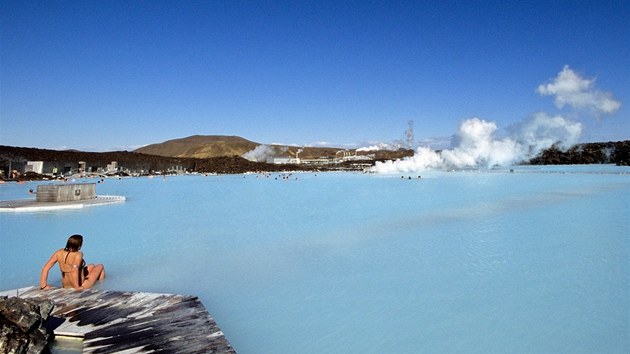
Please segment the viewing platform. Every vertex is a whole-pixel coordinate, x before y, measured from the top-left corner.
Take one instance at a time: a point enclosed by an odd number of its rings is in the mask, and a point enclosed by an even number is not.
[[[24,298],[50,300],[56,305],[45,325],[53,330],[56,339],[73,338],[83,341],[79,346],[83,353],[139,353],[155,351],[160,352],[203,353],[236,353],[221,330],[197,297],[171,294],[90,290],[79,291],[60,288],[45,290],[30,287],[22,289],[0,292],[0,296],[17,296]]]
[[[90,206],[124,202],[127,199],[123,196],[96,196],[95,199],[75,201],[57,202],[39,202],[33,199],[28,199],[8,201],[0,201],[0,212],[14,211],[17,212],[26,212],[41,211],[65,209],[79,209]]]
[[[47,184],[38,186],[35,199],[27,199],[7,201],[0,201],[0,212],[5,211],[27,211],[25,212],[65,209],[80,209],[86,206],[91,206],[123,202],[127,199],[123,196],[97,196],[95,192],[96,183],[80,183],[78,184]]]

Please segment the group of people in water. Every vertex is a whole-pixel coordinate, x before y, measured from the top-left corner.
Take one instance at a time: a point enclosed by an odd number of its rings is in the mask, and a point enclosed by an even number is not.
[[[48,284],[49,270],[58,263],[62,276],[61,280],[63,288],[73,288],[77,290],[89,289],[94,286],[97,281],[105,278],[105,267],[101,264],[87,264],[83,257],[81,250],[83,242],[83,236],[76,234],[69,237],[65,247],[54,252],[50,258],[43,267],[40,276],[40,289],[49,289],[54,287]]]

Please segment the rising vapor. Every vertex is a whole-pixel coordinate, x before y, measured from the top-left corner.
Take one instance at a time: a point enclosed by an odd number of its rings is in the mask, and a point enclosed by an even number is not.
[[[371,171],[381,173],[407,173],[433,169],[446,170],[464,168],[490,168],[494,166],[507,166],[529,160],[554,145],[565,150],[576,144],[582,132],[583,127],[581,123],[569,120],[559,115],[553,116],[541,111],[511,127],[509,136],[500,139],[495,136],[497,128],[496,123],[477,118],[473,118],[463,121],[453,139],[452,148],[437,152],[425,147],[417,149],[414,156],[395,161],[377,162]],[[612,95],[595,89],[592,80],[583,79],[566,65],[555,79],[549,84],[539,86],[537,90],[541,95],[554,95],[557,108],[568,106],[577,110],[587,109],[597,117],[601,114],[610,114],[619,109],[621,103],[612,99]]]
[[[248,160],[256,162],[266,162],[275,156],[276,152],[272,146],[264,144],[262,144],[251,150],[242,155],[242,157]]]

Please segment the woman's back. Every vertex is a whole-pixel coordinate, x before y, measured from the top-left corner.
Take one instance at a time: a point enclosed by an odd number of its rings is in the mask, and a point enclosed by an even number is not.
[[[76,272],[78,273],[78,277],[79,285],[81,284],[83,279],[81,271],[83,267],[82,262],[83,264],[82,253],[79,251],[68,251],[61,249],[56,252],[56,256],[58,264],[62,274],[62,287],[72,287],[71,277],[75,276]]]

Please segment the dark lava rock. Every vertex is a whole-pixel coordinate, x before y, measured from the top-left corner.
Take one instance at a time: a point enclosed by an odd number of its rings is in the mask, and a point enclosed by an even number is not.
[[[50,300],[41,300],[25,299],[14,297],[0,297],[0,353],[42,353],[46,348],[51,338],[44,326],[44,323],[53,309],[54,305]]]

